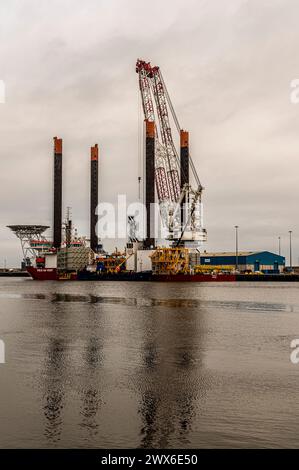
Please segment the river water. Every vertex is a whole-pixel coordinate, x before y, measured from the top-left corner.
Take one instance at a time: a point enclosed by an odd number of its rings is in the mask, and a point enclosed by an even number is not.
[[[0,448],[134,448],[299,447],[299,366],[290,361],[290,342],[299,336],[299,284],[295,283],[235,283],[211,284],[100,282],[40,282],[24,279],[0,278],[0,337],[5,343],[6,363],[0,365]]]

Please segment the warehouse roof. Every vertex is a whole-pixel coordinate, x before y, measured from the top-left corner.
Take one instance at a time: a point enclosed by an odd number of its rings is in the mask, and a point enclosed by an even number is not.
[[[229,256],[236,256],[236,252],[210,252],[201,252],[200,254],[201,256],[210,257]],[[263,251],[239,251],[238,254],[238,256],[248,256],[256,253],[260,253]]]
[[[280,258],[284,261],[286,259],[282,256],[278,254],[265,250],[260,250],[258,251],[239,251],[238,253],[238,257],[245,257],[247,258],[251,256],[258,256],[258,257],[262,256],[263,258],[267,257],[267,258],[271,257]],[[200,253],[201,258],[223,258],[227,257],[228,258],[232,258],[236,257],[236,252],[205,252],[205,251]]]

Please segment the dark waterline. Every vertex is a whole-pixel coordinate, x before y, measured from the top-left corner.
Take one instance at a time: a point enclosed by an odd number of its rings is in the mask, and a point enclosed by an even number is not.
[[[166,284],[99,282],[90,283],[36,282],[26,279],[2,279],[0,283],[0,339],[4,340],[6,348],[6,364],[0,366],[0,448],[33,447],[42,448],[79,447],[83,448],[150,447],[299,447],[299,411],[297,395],[299,367],[290,362],[290,341],[299,336],[299,283],[281,284]]]

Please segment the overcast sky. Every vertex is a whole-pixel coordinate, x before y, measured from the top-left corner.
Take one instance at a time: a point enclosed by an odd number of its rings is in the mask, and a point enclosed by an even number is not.
[[[22,0],[2,0],[0,4],[0,79],[6,83],[6,104],[0,104],[0,268],[6,257],[8,265],[19,265],[22,258],[19,243],[5,226],[14,223],[32,223],[51,224],[52,210],[52,138],[57,135],[64,139],[64,207],[71,205],[73,218],[81,234],[88,234],[89,176],[89,147],[98,141],[100,148],[100,196],[102,201],[114,201],[118,193],[127,194],[129,202],[136,200],[138,193],[138,86],[135,63],[138,56],[160,66],[175,108],[182,126],[190,131],[191,152],[205,190],[203,197],[205,225],[208,231],[207,250],[234,250],[234,224],[240,225],[240,249],[278,251],[278,236],[282,236],[282,254],[288,254],[288,230],[292,228],[294,245],[293,262],[299,264],[298,180],[299,160],[299,106],[290,103],[290,81],[299,77],[298,44],[299,1],[295,0],[162,0]]]

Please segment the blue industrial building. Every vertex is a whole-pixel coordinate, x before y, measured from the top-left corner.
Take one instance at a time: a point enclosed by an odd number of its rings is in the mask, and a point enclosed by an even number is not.
[[[221,266],[234,266],[238,265],[239,271],[245,271],[269,273],[277,273],[282,272],[285,266],[285,259],[284,257],[268,251],[263,251],[255,252],[252,251],[248,252],[238,252],[238,259],[236,259],[236,253],[231,252],[211,253],[202,252],[200,258],[200,265]]]

